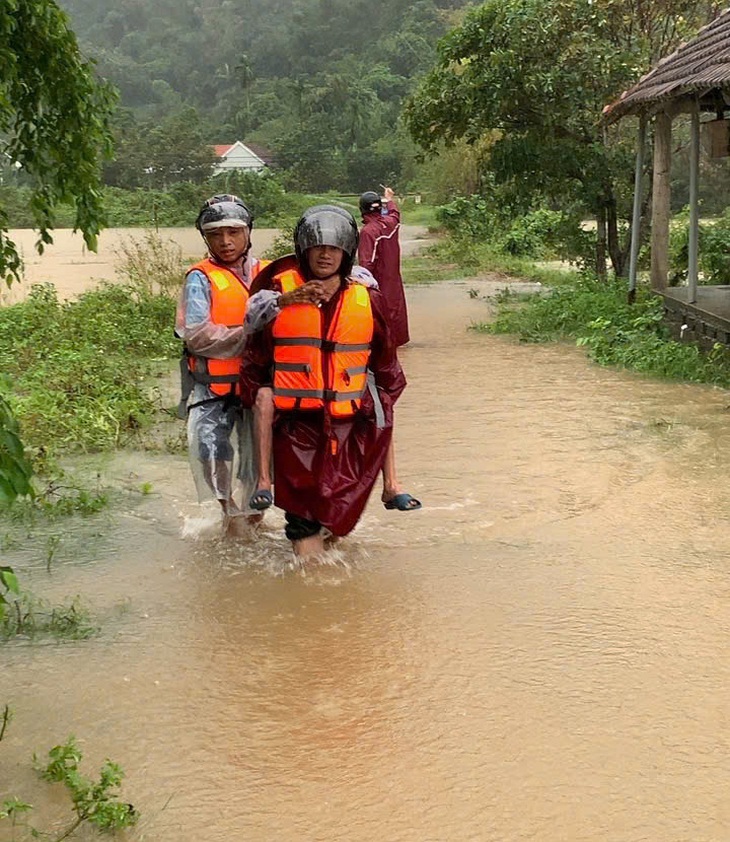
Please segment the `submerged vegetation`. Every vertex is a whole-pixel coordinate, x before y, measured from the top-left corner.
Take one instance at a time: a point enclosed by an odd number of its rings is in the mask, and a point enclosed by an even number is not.
[[[86,777],[79,768],[83,756],[73,736],[51,749],[46,764],[40,764],[34,755],[35,767],[42,779],[52,784],[61,784],[70,798],[73,816],[65,821],[60,830],[41,831],[31,823],[30,816],[34,806],[14,794],[0,792],[0,822],[9,822],[11,841],[42,838],[57,842],[67,839],[84,823],[104,832],[130,827],[136,823],[138,814],[133,805],[120,801],[117,792],[124,775],[119,765],[109,760],[102,765],[98,780]],[[31,639],[40,636],[76,640],[87,638],[97,632],[78,596],[60,606],[53,606],[22,588],[13,567],[0,564],[0,641],[21,636]],[[7,402],[0,396],[0,488],[4,507],[9,508],[20,498],[35,499],[31,466],[26,458],[17,423]],[[5,702],[0,715],[0,744],[5,737],[13,715],[9,705]],[[49,572],[58,541],[57,535],[47,543],[47,568]]]
[[[7,566],[0,566],[0,639],[8,640],[20,636],[27,638],[49,637],[60,640],[73,640],[86,639],[99,631],[91,622],[89,613],[78,596],[68,600],[62,604],[54,606],[21,588],[17,576],[12,568]]]
[[[71,801],[73,816],[59,832],[44,832],[31,825],[30,816],[33,806],[15,796],[0,802],[0,820],[10,821],[12,828],[12,840],[44,838],[56,842],[67,839],[84,823],[104,832],[114,831],[132,826],[138,821],[138,814],[133,805],[119,800],[117,791],[125,775],[119,765],[109,760],[105,761],[100,770],[99,777],[96,781],[82,774],[79,768],[83,755],[74,737],[70,736],[65,742],[54,747],[48,753],[48,762],[42,765],[34,755],[34,765],[41,778],[51,784],[57,783],[62,785]],[[10,717],[9,709],[6,704],[3,726],[7,725]],[[16,836],[16,831],[23,832],[23,837]]]

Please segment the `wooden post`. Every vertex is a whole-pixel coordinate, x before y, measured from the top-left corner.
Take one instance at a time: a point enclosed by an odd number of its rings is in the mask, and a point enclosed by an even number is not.
[[[642,173],[643,169],[647,127],[647,116],[642,113],[640,120],[636,159],[631,237],[628,294],[629,303],[634,303],[636,292],[637,266],[640,242],[642,185]]]
[[[688,303],[694,303],[697,298],[698,260],[699,214],[698,186],[699,182],[700,128],[699,103],[695,100],[692,107],[691,118],[690,174],[689,185],[690,218],[689,223],[688,262]]]
[[[666,289],[669,266],[668,256],[671,188],[670,183],[672,117],[663,110],[657,114],[655,122],[654,157],[652,207],[651,256],[651,281],[652,289],[660,291]]]

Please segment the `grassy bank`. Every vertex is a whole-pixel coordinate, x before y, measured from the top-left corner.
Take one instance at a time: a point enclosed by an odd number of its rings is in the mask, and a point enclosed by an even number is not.
[[[38,472],[54,474],[59,457],[66,454],[109,451],[126,445],[149,447],[148,435],[164,410],[171,370],[182,349],[173,334],[176,298],[183,275],[183,255],[174,247],[149,234],[125,247],[120,268],[120,284],[104,284],[70,301],[60,301],[52,284],[35,285],[26,300],[0,309],[0,390],[19,421],[20,433]]]
[[[533,267],[533,272],[507,271],[507,264],[496,260],[488,271],[496,271],[522,278],[541,281],[545,286],[543,291],[535,293],[502,292],[492,300],[497,312],[491,321],[472,326],[475,331],[513,335],[526,342],[573,341],[586,350],[590,358],[597,363],[634,370],[652,376],[680,381],[711,384],[725,388],[730,387],[730,350],[719,342],[707,355],[694,345],[673,340],[664,324],[661,299],[645,286],[638,289],[636,302],[628,305],[625,279],[600,280],[588,273],[563,272]]]
[[[503,275],[553,286],[569,282],[574,273],[525,259],[502,254],[489,244],[472,243],[443,236],[440,240],[416,255],[402,259],[402,276],[405,284],[432,283],[440,281],[471,278],[481,275]]]

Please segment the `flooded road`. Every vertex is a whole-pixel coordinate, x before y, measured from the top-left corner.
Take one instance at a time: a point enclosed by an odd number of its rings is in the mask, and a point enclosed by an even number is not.
[[[198,511],[184,459],[121,455],[105,467],[117,480],[154,489],[91,525],[83,550],[60,552],[49,576],[43,556],[12,548],[3,555],[38,594],[53,599],[80,593],[102,626],[98,637],[78,643],[5,645],[0,683],[0,706],[7,700],[16,714],[0,747],[0,798],[15,794],[41,806],[39,819],[56,820],[61,798],[51,804],[29,761],[73,732],[82,744],[88,773],[110,756],[127,772],[123,793],[141,812],[140,824],[123,838],[161,842],[334,842],[433,842],[547,840],[618,842],[721,842],[730,838],[729,658],[730,630],[730,402],[725,391],[655,382],[593,366],[574,347],[525,345],[465,330],[488,313],[484,301],[469,298],[468,289],[494,290],[488,282],[467,282],[408,289],[414,342],[401,354],[410,382],[398,409],[397,445],[402,481],[425,505],[418,513],[387,513],[374,495],[360,526],[325,567],[292,571],[279,513],[273,513],[255,543],[223,543]]]
[[[145,242],[147,234],[156,234],[165,246],[178,248],[187,266],[204,257],[202,238],[193,226],[186,228],[160,228],[157,232],[140,228],[112,228],[102,231],[99,237],[97,252],[91,252],[85,246],[82,235],[69,229],[56,229],[52,233],[54,243],[46,248],[41,256],[35,249],[37,233],[30,229],[11,229],[8,236],[16,245],[24,261],[24,283],[13,285],[10,290],[0,286],[0,304],[14,303],[23,299],[30,289],[31,285],[51,281],[56,288],[60,299],[72,297],[94,286],[100,281],[119,281],[118,270],[126,249]],[[428,233],[424,226],[402,225],[401,240],[403,255],[411,254],[421,246]],[[253,253],[260,256],[272,246],[279,233],[278,229],[254,228],[252,235]]]

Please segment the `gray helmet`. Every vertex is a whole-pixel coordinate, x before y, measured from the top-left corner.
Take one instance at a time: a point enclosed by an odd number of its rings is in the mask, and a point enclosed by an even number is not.
[[[360,197],[359,203],[360,211],[363,215],[374,212],[380,212],[383,206],[381,195],[373,191],[365,191]]]
[[[245,227],[250,231],[253,227],[253,215],[243,201],[237,196],[230,194],[222,194],[213,196],[205,202],[199,213],[195,224],[197,229],[204,235],[206,231],[222,227]]]
[[[315,246],[326,245],[342,249],[345,254],[342,270],[345,274],[349,274],[355,259],[359,235],[356,221],[350,213],[342,208],[332,205],[317,205],[306,210],[297,224],[294,233],[295,251],[301,265],[305,264],[304,255],[307,250]]]

